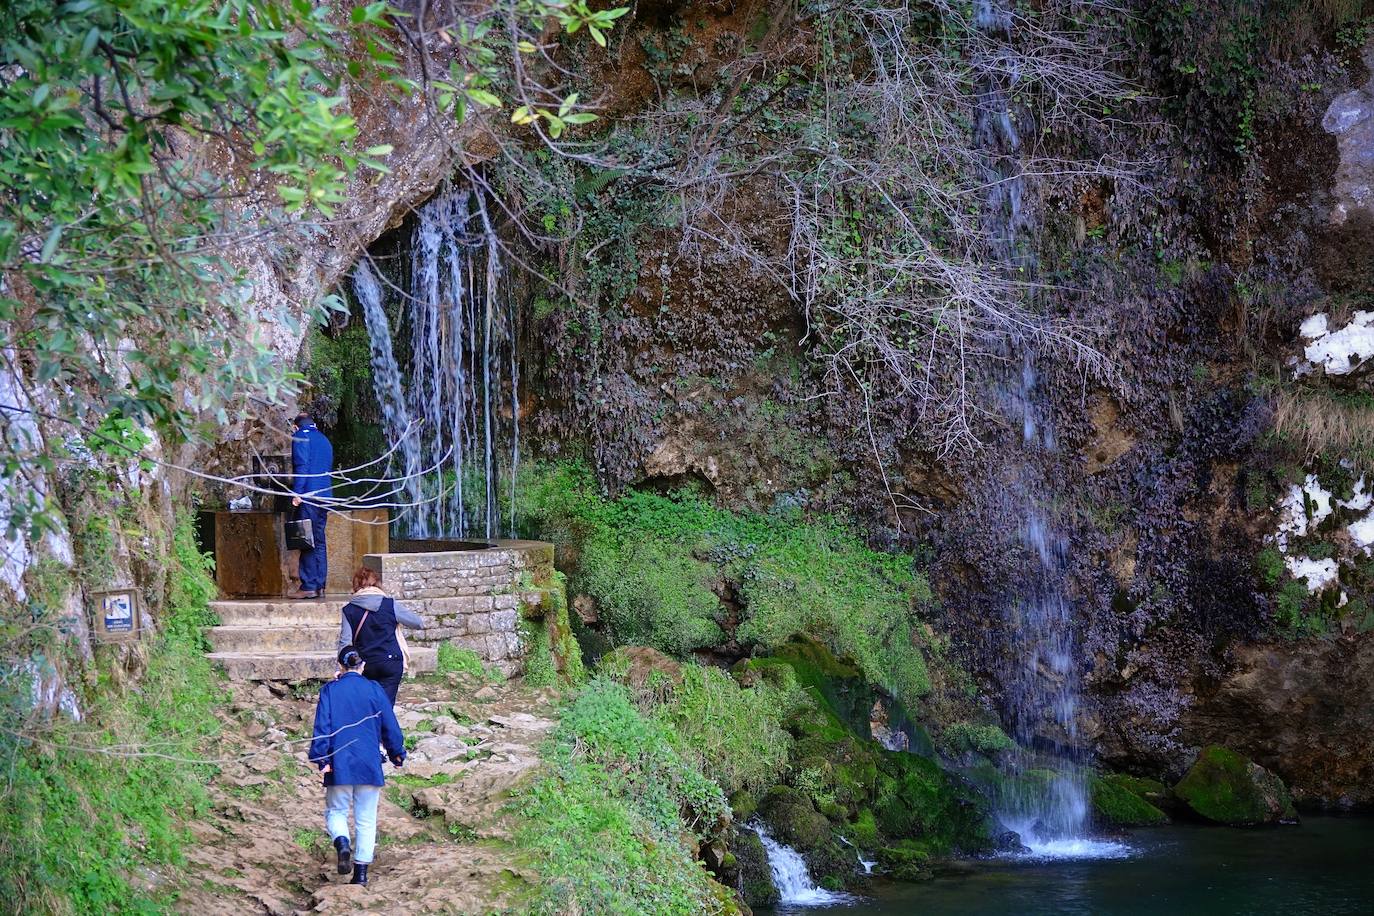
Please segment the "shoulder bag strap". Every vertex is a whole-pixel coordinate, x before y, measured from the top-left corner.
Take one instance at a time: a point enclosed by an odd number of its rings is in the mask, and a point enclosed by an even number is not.
[[[356,649],[358,642],[358,637],[370,613],[370,609],[365,609],[363,614],[356,627],[353,628],[352,635],[353,644]],[[354,605],[360,607],[362,605]]]

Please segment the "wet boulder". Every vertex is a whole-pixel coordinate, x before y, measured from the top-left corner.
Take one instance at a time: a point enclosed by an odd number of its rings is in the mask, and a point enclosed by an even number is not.
[[[1288,790],[1280,778],[1247,758],[1220,745],[1205,747],[1191,768],[1174,789],[1175,796],[1194,813],[1208,821],[1233,826],[1253,826],[1276,823],[1296,823],[1297,817]]]
[[[1131,827],[1163,825],[1169,822],[1168,816],[1150,800],[1147,794],[1158,798],[1155,787],[1162,793],[1164,786],[1149,780],[1137,779],[1116,774],[1094,777],[1091,782],[1091,800],[1093,820],[1100,825],[1108,827]]]
[[[772,878],[766,851],[757,832],[747,828],[740,828],[731,846],[731,851],[734,856],[738,883],[737,888],[744,902],[750,907],[772,907],[780,900],[780,894]]]

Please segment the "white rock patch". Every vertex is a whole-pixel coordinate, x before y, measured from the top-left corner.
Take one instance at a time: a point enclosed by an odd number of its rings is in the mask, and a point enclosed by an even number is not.
[[[1333,559],[1316,560],[1309,557],[1288,557],[1285,563],[1291,575],[1296,579],[1304,579],[1310,592],[1318,592],[1337,580],[1339,567],[1337,561]]]
[[[1290,536],[1302,537],[1332,514],[1332,493],[1322,487],[1316,475],[1310,473],[1302,486],[1293,484],[1278,506],[1279,524],[1275,539],[1280,550],[1286,552]],[[1311,510],[1310,517],[1307,510],[1310,504]]]
[[[1338,500],[1337,504],[1343,507],[1357,511],[1363,511],[1374,505],[1374,495],[1365,490],[1365,479],[1362,475],[1354,486],[1352,495],[1349,500]]]
[[[1328,334],[1328,319],[1326,314],[1318,313],[1304,320],[1299,329],[1300,336],[1308,340],[1313,340]]]
[[[1320,367],[1329,375],[1345,375],[1364,364],[1374,353],[1374,311],[1357,311],[1349,324],[1336,331],[1326,331],[1326,315],[1313,316],[1302,323],[1300,331],[1303,337],[1312,340],[1304,347],[1304,355],[1308,363]],[[1312,335],[1307,332],[1320,330],[1324,332]]]
[[[1346,529],[1355,545],[1361,549],[1366,556],[1370,556],[1374,551],[1374,512],[1373,512],[1349,524]]]

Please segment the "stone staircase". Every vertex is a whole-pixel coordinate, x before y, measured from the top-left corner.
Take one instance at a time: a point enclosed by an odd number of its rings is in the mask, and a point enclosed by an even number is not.
[[[332,677],[336,669],[336,649],[341,609],[348,598],[340,596],[298,601],[277,599],[213,601],[210,606],[221,624],[207,629],[206,634],[213,650],[206,657],[223,668],[230,680],[290,680]],[[437,661],[437,648],[430,646],[419,646],[411,639],[409,650],[414,673],[434,671]]]

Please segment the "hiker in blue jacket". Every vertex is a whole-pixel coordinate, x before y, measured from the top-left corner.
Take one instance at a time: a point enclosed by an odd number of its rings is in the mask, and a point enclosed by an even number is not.
[[[289,598],[323,598],[327,576],[326,528],[328,513],[324,500],[332,497],[331,474],[333,462],[332,444],[317,428],[310,414],[302,413],[294,418],[292,426],[292,487],[295,495],[292,502],[296,509],[298,519],[310,519],[314,544],[313,549],[301,549],[299,565],[300,587]]]
[[[313,735],[308,757],[323,773],[326,796],[325,824],[337,853],[337,873],[348,874],[351,859],[353,870],[352,884],[366,885],[374,852],[378,804],[384,780],[378,748],[381,743],[394,767],[402,766],[406,756],[403,735],[386,695],[380,686],[362,676],[363,659],[351,645],[338,652],[338,662],[344,673],[322,687],[315,715]],[[352,808],[356,831],[356,846],[350,846],[348,817]]]

